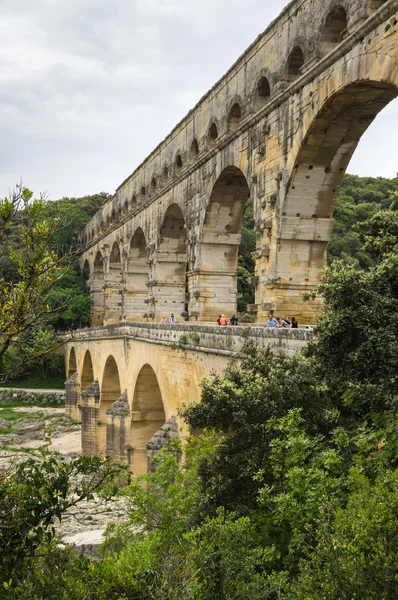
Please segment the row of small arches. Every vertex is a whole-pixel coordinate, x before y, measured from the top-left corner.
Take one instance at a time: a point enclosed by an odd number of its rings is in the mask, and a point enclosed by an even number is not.
[[[95,236],[111,226],[118,223],[126,215],[131,211],[135,210],[138,206],[150,193],[154,193],[160,184],[166,184],[170,175],[170,170],[168,166],[164,166],[162,173],[159,177],[153,176],[149,188],[142,186],[139,193],[134,193],[130,201],[125,200],[118,210],[114,209],[109,217],[97,229],[92,231],[84,237],[83,243],[86,244],[94,240]],[[327,16],[320,40],[319,58],[320,58],[333,50],[343,39],[347,32],[348,18],[346,9],[340,5],[336,5]],[[290,53],[285,70],[285,81],[292,83],[300,76],[305,62],[304,52],[300,46],[295,46]],[[264,107],[271,97],[271,87],[269,79],[265,76],[261,76],[255,87],[253,104],[254,112],[259,112]],[[235,102],[230,110],[227,122],[228,133],[232,133],[238,130],[242,122],[243,111],[239,102]],[[205,150],[210,150],[216,146],[219,135],[219,129],[216,122],[212,119],[207,136]],[[191,143],[189,155],[190,163],[193,164],[198,158],[200,151],[198,139],[194,138]],[[182,155],[179,151],[174,160],[174,177],[180,177],[184,165]],[[385,4],[386,0],[370,0],[369,8],[372,13]]]
[[[164,410],[164,406],[159,384],[157,377],[153,368],[147,363],[142,366],[137,376],[134,388],[132,405],[132,409],[136,411],[155,411],[163,414],[161,419],[165,421]],[[100,420],[106,421],[106,412],[111,406],[121,395],[120,372],[117,362],[113,356],[109,355],[105,363],[102,376],[96,380],[101,382],[100,391],[101,395],[100,402]],[[86,350],[80,372],[80,390],[83,391],[89,387],[95,380],[94,365],[90,351]],[[72,347],[69,354],[69,359],[67,365],[67,375],[69,379],[78,372],[78,365],[75,348]]]

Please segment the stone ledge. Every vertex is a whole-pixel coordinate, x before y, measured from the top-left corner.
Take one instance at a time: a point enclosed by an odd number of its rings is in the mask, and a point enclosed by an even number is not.
[[[9,387],[11,388],[0,388],[0,408],[1,406],[1,402],[9,402],[16,401],[21,402],[21,405],[39,406],[45,404],[49,404],[63,406],[65,403],[66,394],[65,390],[40,390],[15,388]]]
[[[263,337],[271,339],[292,339],[308,341],[312,341],[315,339],[314,330],[305,329],[301,328],[297,329],[291,329],[287,328],[279,329],[262,326],[229,326],[223,327],[213,324],[189,323],[191,322],[170,324],[133,322],[121,322],[123,323],[107,325],[99,327],[82,329],[77,331],[74,338],[70,343],[74,341],[89,337],[98,338],[96,334],[103,334],[105,338],[114,334],[118,337],[128,335],[135,337],[133,329],[148,331],[169,332],[177,331],[194,333],[211,334],[219,336],[237,336],[245,338],[256,337]]]
[[[256,345],[263,348],[270,346],[276,350],[281,350],[293,352],[304,347],[315,339],[314,331],[305,329],[274,329],[256,326],[252,327],[232,326],[222,327],[214,325],[183,323],[177,324],[133,323],[125,323],[118,325],[109,325],[97,328],[86,329],[76,332],[74,339],[70,344],[84,342],[115,339],[128,340],[157,345],[166,346],[176,350],[214,354],[232,357],[239,357],[246,341],[251,341]]]

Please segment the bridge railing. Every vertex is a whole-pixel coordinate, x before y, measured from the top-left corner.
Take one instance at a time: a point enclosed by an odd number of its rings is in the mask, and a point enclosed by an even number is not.
[[[111,339],[129,339],[145,343],[169,346],[178,351],[203,352],[221,355],[236,356],[240,355],[246,342],[250,341],[260,348],[270,346],[274,349],[291,353],[302,348],[315,339],[314,331],[302,328],[298,329],[278,329],[261,326],[229,326],[223,327],[212,324],[177,323],[173,324],[147,323],[123,323],[79,330],[74,337],[72,343]]]

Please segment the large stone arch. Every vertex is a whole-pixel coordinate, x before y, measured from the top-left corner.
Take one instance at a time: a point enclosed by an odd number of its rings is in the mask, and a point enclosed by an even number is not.
[[[172,312],[177,317],[182,315],[186,309],[187,275],[188,254],[187,249],[187,231],[183,212],[177,203],[173,203],[166,210],[159,233],[159,237],[154,268],[155,279],[152,284],[154,308],[153,312],[157,319],[164,317],[168,318]]]
[[[91,287],[92,301],[93,299],[91,322],[92,326],[99,326],[103,325],[105,308],[104,307],[104,262],[102,253],[98,250],[94,259],[92,274]]]
[[[109,265],[105,288],[105,314],[107,324],[117,323],[120,322],[122,315],[122,259],[119,241],[115,241],[112,246],[109,257]]]
[[[115,401],[119,399],[121,395],[121,391],[119,371],[115,358],[111,355],[107,359],[104,369],[102,379],[100,391],[99,421],[98,430],[98,454],[106,454],[107,448],[106,430],[107,420],[107,412]]]
[[[94,373],[92,359],[90,351],[86,350],[83,361],[81,372],[81,376],[80,380],[81,390],[82,391],[92,384],[94,380]]]
[[[77,371],[77,364],[75,348],[73,346],[70,351],[68,359],[67,372],[67,379],[70,379]]]
[[[353,83],[341,88],[327,100],[312,122],[300,147],[287,185],[286,194],[281,208],[282,214],[292,215],[298,212],[304,217],[331,218],[338,188],[361,137],[382,109],[398,95],[398,89],[391,84],[378,81],[363,80]],[[300,201],[300,211],[296,210]],[[307,202],[301,202],[304,196]]]
[[[241,239],[241,230],[245,206],[251,194],[247,179],[242,170],[235,166],[227,166],[219,174],[211,189],[202,227],[201,238],[194,276],[197,281],[191,282],[191,296],[195,298],[194,312],[199,315],[201,321],[215,321],[218,315],[223,313],[230,317],[236,310],[237,292],[238,252]]]
[[[166,419],[162,394],[157,377],[154,370],[149,364],[145,364],[141,369],[138,374],[134,390],[132,405],[132,418],[130,442],[130,465],[134,474],[142,474],[147,472],[148,468],[148,457],[146,445],[165,423]]]
[[[138,227],[132,237],[129,247],[126,270],[125,285],[124,312],[126,321],[144,321],[144,316],[148,311],[148,291],[149,269],[147,246],[145,235],[141,227]]]
[[[81,277],[83,282],[84,288],[88,291],[90,291],[91,287],[90,281],[91,277],[92,269],[91,269],[89,261],[86,259],[83,264],[83,266],[81,272]]]
[[[68,418],[75,422],[80,422],[80,410],[79,406],[80,390],[80,381],[75,347],[72,346],[69,353],[66,358],[66,366],[67,380],[65,383],[65,390],[66,394],[65,401],[65,413]]]
[[[266,290],[260,288],[260,295],[268,297],[268,301],[282,314],[288,316],[296,315],[304,322],[313,322],[319,309],[318,303],[303,305],[302,294],[313,289],[320,281],[320,273],[326,262],[327,249],[333,230],[333,212],[339,186],[362,135],[385,106],[398,95],[397,85],[392,83],[389,74],[395,72],[387,67],[388,59],[382,62],[382,74],[379,65],[373,68],[373,80],[368,56],[361,60],[356,56],[352,70],[345,65],[334,71],[332,78],[320,88],[318,96],[320,105],[316,111],[316,106],[303,117],[303,125],[293,141],[281,187],[276,214],[277,240],[274,244],[267,279],[277,282]],[[359,74],[359,78],[354,81],[347,81],[347,72]],[[367,73],[362,79],[361,72]]]

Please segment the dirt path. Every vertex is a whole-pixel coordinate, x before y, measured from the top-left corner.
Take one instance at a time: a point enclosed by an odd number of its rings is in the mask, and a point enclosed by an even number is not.
[[[15,407],[16,412],[26,413],[30,414],[41,413],[49,415],[65,415],[65,407],[47,407],[31,406],[27,407],[23,406],[21,407]],[[0,408],[1,410],[1,403]]]
[[[66,433],[58,436],[52,439],[52,444],[48,447],[52,450],[56,451],[65,456],[67,456],[81,453],[81,430]],[[37,448],[43,445],[43,440],[32,440],[22,444],[18,447],[25,448]]]

